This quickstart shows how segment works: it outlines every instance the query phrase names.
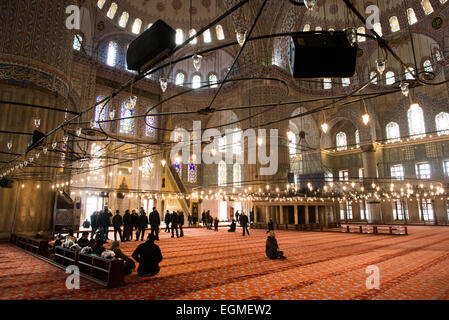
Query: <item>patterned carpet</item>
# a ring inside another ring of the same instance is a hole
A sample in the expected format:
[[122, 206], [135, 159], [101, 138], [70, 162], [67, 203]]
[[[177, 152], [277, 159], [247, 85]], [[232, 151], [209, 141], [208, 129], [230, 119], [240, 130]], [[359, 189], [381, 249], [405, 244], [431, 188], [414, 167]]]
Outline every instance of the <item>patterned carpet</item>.
[[[266, 234], [264, 230], [250, 230], [251, 236], [242, 237], [240, 228], [236, 234], [228, 233], [224, 227], [218, 232], [202, 229], [186, 229], [184, 238], [171, 239], [168, 233], [161, 232], [161, 239], [158, 243], [164, 256], [160, 272], [155, 278], [140, 278], [134, 273], [127, 278], [128, 284], [121, 288], [107, 289], [82, 278], [80, 290], [69, 291], [65, 286], [66, 275], [63, 271], [8, 244], [0, 244], [0, 299], [187, 299], [191, 300], [212, 299], [429, 299], [449, 299], [449, 227], [409, 227], [410, 235], [405, 237], [292, 231], [277, 231], [277, 239], [288, 260], [268, 260], [264, 254]], [[380, 270], [380, 288], [368, 290], [366, 286], [367, 275], [365, 270], [368, 265], [376, 265]], [[124, 252], [130, 255], [137, 244], [133, 241], [121, 245]]]

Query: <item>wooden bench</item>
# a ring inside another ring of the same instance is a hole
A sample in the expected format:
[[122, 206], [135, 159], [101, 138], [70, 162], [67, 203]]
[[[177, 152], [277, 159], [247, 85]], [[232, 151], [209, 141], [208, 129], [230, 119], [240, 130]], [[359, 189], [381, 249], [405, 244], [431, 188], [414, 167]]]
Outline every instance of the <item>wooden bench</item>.
[[400, 226], [378, 225], [370, 225], [364, 224], [360, 225], [352, 224], [343, 225], [343, 232], [350, 233], [355, 232], [363, 234], [372, 234], [376, 235], [379, 234], [402, 235], [408, 235], [407, 226]]
[[36, 255], [39, 255], [44, 257], [48, 257], [49, 253], [48, 244], [48, 240], [44, 239], [37, 239], [29, 237], [22, 236], [14, 234], [11, 234], [10, 241], [13, 244], [18, 247], [22, 249], [30, 252]]
[[54, 264], [63, 269], [70, 265], [74, 265], [78, 266], [81, 275], [86, 278], [108, 288], [112, 288], [122, 286], [124, 283], [125, 268], [124, 270], [124, 261], [120, 259], [107, 259], [96, 256], [95, 255], [85, 254], [62, 247], [56, 247], [55, 250]]

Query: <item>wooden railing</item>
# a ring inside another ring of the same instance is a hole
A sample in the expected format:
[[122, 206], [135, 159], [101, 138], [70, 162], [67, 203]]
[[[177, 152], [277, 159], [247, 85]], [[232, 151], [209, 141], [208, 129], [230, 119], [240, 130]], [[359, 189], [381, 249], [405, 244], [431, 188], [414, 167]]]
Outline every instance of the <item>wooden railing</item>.
[[44, 257], [48, 257], [49, 250], [48, 249], [48, 240], [42, 239], [35, 239], [28, 237], [18, 235], [14, 234], [11, 234], [10, 241], [11, 243], [20, 248], [30, 252], [36, 255], [40, 255]]

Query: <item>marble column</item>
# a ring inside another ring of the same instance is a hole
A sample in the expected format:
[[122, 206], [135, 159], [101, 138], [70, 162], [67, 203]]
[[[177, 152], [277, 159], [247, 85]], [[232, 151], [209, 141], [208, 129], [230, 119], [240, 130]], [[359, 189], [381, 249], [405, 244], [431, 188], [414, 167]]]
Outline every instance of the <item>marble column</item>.
[[[369, 145], [362, 146], [362, 157], [365, 175], [364, 183], [364, 187], [366, 191], [374, 192], [376, 190], [372, 186], [372, 182], [376, 183], [377, 175], [377, 169], [376, 150], [373, 144]], [[367, 200], [367, 208], [369, 217], [368, 222], [377, 224], [382, 222], [380, 201], [373, 197]]]
[[295, 203], [294, 208], [294, 223], [295, 225], [299, 224], [298, 209], [298, 207]]
[[309, 223], [309, 207], [307, 204], [305, 207], [305, 224], [308, 225]]

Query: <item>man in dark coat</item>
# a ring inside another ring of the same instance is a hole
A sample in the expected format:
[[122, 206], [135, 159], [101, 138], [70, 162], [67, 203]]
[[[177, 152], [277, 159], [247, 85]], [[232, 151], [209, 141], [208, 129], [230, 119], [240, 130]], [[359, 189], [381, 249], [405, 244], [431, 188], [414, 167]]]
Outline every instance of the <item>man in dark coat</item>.
[[132, 236], [132, 218], [130, 213], [129, 210], [126, 210], [124, 215], [123, 217], [124, 233], [124, 237], [123, 241], [129, 241]]
[[201, 217], [201, 220], [203, 224], [203, 226], [205, 226], [206, 220], [206, 212], [203, 210]]
[[181, 211], [179, 214], [178, 219], [178, 223], [180, 231], [180, 237], [183, 237], [184, 236], [183, 232], [183, 228], [182, 228], [185, 222], [184, 219], [184, 213]]
[[233, 218], [230, 226], [230, 230], [229, 228], [228, 232], [235, 232], [236, 228], [236, 224], [234, 219]]
[[158, 242], [159, 238], [159, 234], [160, 218], [159, 214], [155, 207], [153, 207], [152, 211], [149, 216], [149, 221], [151, 228], [151, 234], [154, 235], [156, 241], [157, 240]]
[[145, 211], [141, 211], [139, 216], [138, 217], [138, 228], [136, 234], [136, 240], [134, 241], [138, 241], [139, 240], [139, 236], [141, 237], [141, 241], [143, 241], [144, 237], [145, 231], [148, 225], [148, 219], [145, 213]]
[[240, 217], [240, 223], [242, 227], [243, 231], [243, 236], [245, 236], [245, 229], [249, 237], [248, 224], [249, 221], [248, 220], [247, 214], [246, 216], [243, 212]]
[[117, 241], [117, 233], [118, 233], [120, 237], [120, 241], [123, 241], [123, 236], [121, 226], [122, 228], [123, 223], [123, 219], [121, 215], [120, 214], [119, 210], [116, 210], [116, 214], [114, 216], [112, 220], [112, 222], [114, 229], [114, 240]]
[[132, 241], [132, 237], [133, 231], [134, 229], [136, 232], [136, 237], [137, 239], [138, 222], [138, 217], [139, 217], [136, 211], [133, 208], [131, 216], [132, 220], [131, 238]]
[[91, 233], [91, 239], [93, 239], [95, 234], [99, 227], [98, 223], [98, 219], [99, 215], [97, 211], [94, 211], [90, 217], [91, 223], [92, 232]]
[[250, 225], [252, 229], [254, 226], [254, 207], [250, 212]]
[[174, 230], [176, 230], [176, 237], [179, 238], [178, 233], [178, 218], [179, 218], [177, 213], [175, 212], [177, 211], [173, 211], [173, 213], [171, 215], [171, 225], [172, 233], [171, 237], [174, 238]]
[[188, 216], [188, 226], [192, 226], [192, 217], [189, 213]]
[[238, 209], [235, 213], [235, 218], [238, 224], [239, 221], [240, 223], [239, 217], [239, 213]]
[[99, 215], [98, 220], [98, 222], [100, 230], [101, 239], [105, 242], [108, 240], [108, 231], [110, 222], [109, 213], [108, 211], [102, 210]]
[[133, 253], [132, 256], [139, 264], [138, 270], [137, 271], [139, 276], [153, 276], [159, 273], [160, 269], [159, 264], [163, 258], [159, 246], [153, 243], [155, 239], [152, 234], [148, 234], [148, 240], [144, 243], [139, 245]]
[[268, 224], [268, 231], [265, 233], [269, 233], [274, 230], [274, 224], [272, 219], [270, 217]]
[[166, 232], [170, 233], [170, 229], [171, 215], [169, 212], [169, 211], [168, 209], [165, 215], [165, 220], [164, 218], [165, 224], [166, 225], [165, 232]]
[[279, 250], [278, 244], [273, 231], [271, 231], [266, 241], [266, 254], [269, 259], [278, 259], [276, 258], [285, 259], [287, 258], [283, 255], [283, 252]]

